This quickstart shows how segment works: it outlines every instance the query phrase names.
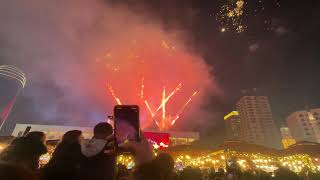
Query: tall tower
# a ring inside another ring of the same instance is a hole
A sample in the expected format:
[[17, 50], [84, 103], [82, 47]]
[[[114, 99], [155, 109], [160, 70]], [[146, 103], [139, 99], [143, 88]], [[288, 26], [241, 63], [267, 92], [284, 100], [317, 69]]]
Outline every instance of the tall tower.
[[233, 111], [224, 116], [224, 117], [226, 128], [227, 141], [228, 140], [240, 140], [240, 119], [238, 111]]
[[280, 141], [278, 129], [277, 129], [273, 120], [268, 98], [265, 96], [250, 95], [244, 96], [237, 102], [237, 109], [239, 113], [241, 121], [241, 139], [250, 143], [261, 145], [268, 147], [276, 148], [280, 148]]
[[26, 82], [26, 78], [24, 73], [19, 69], [13, 66], [7, 65], [1, 65], [0, 68], [0, 132], [11, 111], [15, 103], [17, 97], [19, 93], [25, 86]]

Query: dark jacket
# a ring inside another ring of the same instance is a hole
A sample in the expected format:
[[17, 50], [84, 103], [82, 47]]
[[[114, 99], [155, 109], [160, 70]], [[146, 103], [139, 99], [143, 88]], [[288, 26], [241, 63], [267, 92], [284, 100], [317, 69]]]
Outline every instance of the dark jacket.
[[82, 152], [87, 158], [86, 160], [81, 167], [81, 179], [86, 180], [114, 180], [115, 178], [115, 172], [116, 158], [114, 154], [107, 154], [103, 151], [110, 149], [110, 147], [108, 147], [108, 141], [99, 139], [95, 139], [93, 138], [87, 143], [82, 146]]
[[60, 143], [55, 150], [49, 162], [45, 166], [42, 170], [42, 179], [47, 180], [55, 180], [59, 179], [64, 180], [62, 179], [74, 180], [78, 179], [81, 164], [85, 161], [85, 157], [81, 152], [81, 148], [80, 144], [76, 143]]

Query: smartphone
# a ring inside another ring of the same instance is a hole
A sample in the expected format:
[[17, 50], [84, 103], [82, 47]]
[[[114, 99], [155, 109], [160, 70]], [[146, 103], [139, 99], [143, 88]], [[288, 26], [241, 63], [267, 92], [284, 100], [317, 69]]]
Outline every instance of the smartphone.
[[114, 108], [114, 123], [115, 133], [116, 145], [117, 145], [131, 141], [140, 141], [140, 132], [139, 111], [139, 107], [136, 105], [116, 105]]

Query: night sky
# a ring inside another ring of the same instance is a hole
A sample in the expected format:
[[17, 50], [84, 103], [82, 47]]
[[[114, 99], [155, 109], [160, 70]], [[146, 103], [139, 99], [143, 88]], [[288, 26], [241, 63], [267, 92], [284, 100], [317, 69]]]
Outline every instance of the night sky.
[[[204, 56], [207, 63], [214, 67], [214, 73], [225, 94], [225, 98], [212, 98], [212, 110], [221, 114], [218, 125], [213, 125], [206, 135], [213, 137], [221, 137], [223, 129], [223, 115], [234, 109], [236, 101], [241, 97], [241, 90], [256, 88], [261, 95], [265, 95], [269, 97], [275, 122], [279, 127], [285, 125], [285, 118], [292, 112], [304, 109], [320, 107], [320, 58], [320, 36], [319, 32], [320, 24], [320, 10], [319, 1], [313, 0], [300, 1], [296, 0], [264, 0], [262, 4], [257, 1], [248, 1], [244, 8], [249, 15], [243, 17], [243, 24], [247, 27], [244, 32], [238, 33], [231, 29], [221, 33], [221, 28], [227, 27], [217, 21], [214, 14], [221, 5], [228, 1], [208, 1], [186, 0], [182, 2], [178, 0], [165, 0], [160, 2], [155, 1], [145, 1], [140, 4], [131, 2], [130, 7], [136, 11], [150, 14], [162, 21], [168, 29], [181, 28], [188, 33], [190, 42], [195, 44], [194, 48]], [[256, 8], [259, 13], [252, 15]], [[148, 11], [142, 11], [147, 7]]]
[[[219, 114], [215, 122], [202, 134], [212, 141], [221, 141], [223, 136], [223, 116], [230, 111], [234, 110], [236, 101], [241, 97], [241, 90], [257, 88], [259, 93], [269, 97], [274, 118], [278, 126], [285, 126], [285, 119], [291, 112], [302, 109], [320, 107], [320, 47], [319, 43], [320, 39], [320, 8], [318, 0], [264, 0], [259, 3], [252, 0], [245, 4], [244, 9], [245, 14], [242, 18], [242, 24], [246, 27], [244, 31], [239, 33], [235, 31], [231, 25], [224, 25], [216, 19], [215, 14], [223, 4], [234, 2], [231, 0], [217, 1], [191, 0], [168, 0], [120, 1], [112, 0], [113, 4], [127, 4], [129, 8], [136, 13], [151, 16], [162, 23], [169, 30], [180, 30], [187, 34], [187, 42], [193, 45], [189, 47], [202, 55], [207, 63], [213, 67], [213, 73], [224, 93], [223, 97], [213, 97], [208, 108]], [[227, 28], [223, 33], [221, 28]]]

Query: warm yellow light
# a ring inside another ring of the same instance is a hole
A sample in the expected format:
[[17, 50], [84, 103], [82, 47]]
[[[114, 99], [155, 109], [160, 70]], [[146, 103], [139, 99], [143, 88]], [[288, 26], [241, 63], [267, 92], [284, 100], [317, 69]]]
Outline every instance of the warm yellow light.
[[233, 111], [231, 112], [225, 116], [224, 115], [224, 120], [227, 120], [229, 117], [234, 116], [238, 116], [239, 114], [239, 112], [237, 111]]

